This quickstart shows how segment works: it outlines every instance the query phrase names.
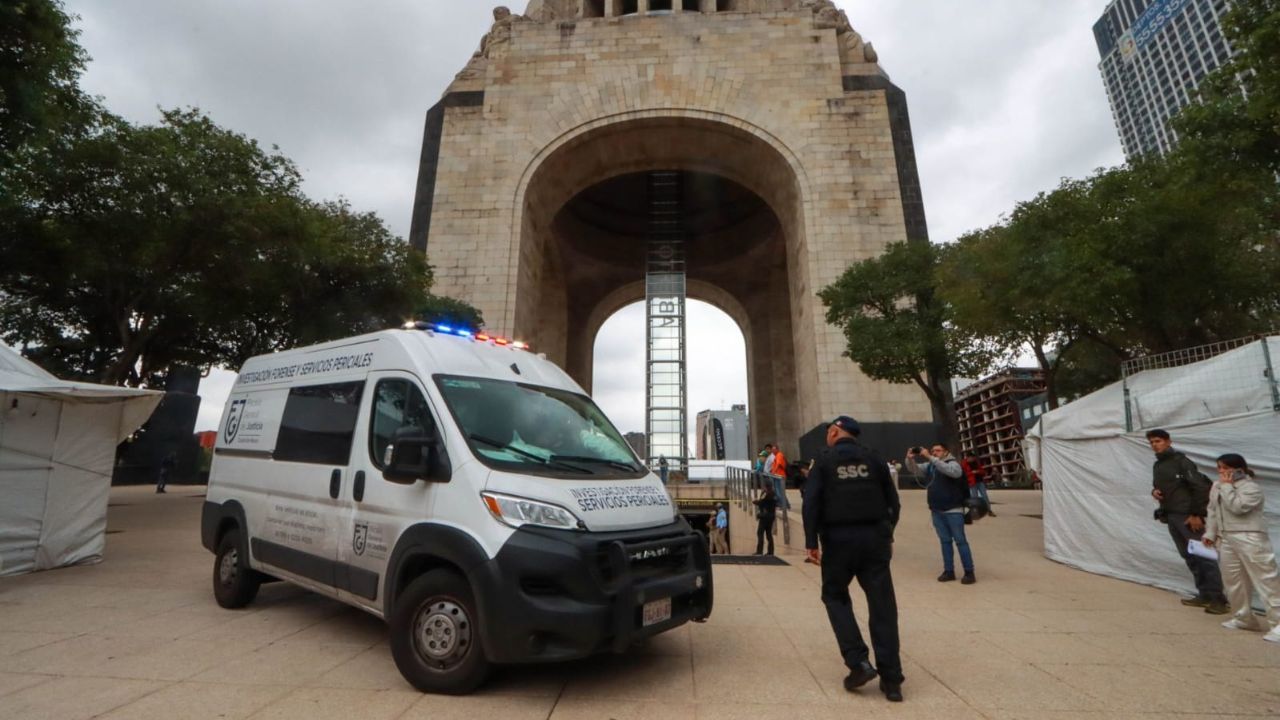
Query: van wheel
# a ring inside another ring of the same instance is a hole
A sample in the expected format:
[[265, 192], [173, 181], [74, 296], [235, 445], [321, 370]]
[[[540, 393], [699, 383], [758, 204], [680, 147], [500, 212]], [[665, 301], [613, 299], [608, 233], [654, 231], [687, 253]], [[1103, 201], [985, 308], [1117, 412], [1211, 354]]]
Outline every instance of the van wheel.
[[218, 546], [213, 571], [213, 584], [215, 599], [221, 607], [229, 609], [238, 609], [250, 604], [257, 595], [261, 582], [261, 576], [248, 567], [247, 553], [241, 541], [241, 534], [239, 530], [230, 530], [224, 536]]
[[466, 580], [454, 572], [444, 569], [431, 571], [414, 580], [397, 600], [390, 621], [392, 655], [400, 672], [413, 686], [424, 692], [460, 695], [469, 693], [479, 687], [487, 677], [491, 667], [481, 647], [479, 618], [471, 589]]

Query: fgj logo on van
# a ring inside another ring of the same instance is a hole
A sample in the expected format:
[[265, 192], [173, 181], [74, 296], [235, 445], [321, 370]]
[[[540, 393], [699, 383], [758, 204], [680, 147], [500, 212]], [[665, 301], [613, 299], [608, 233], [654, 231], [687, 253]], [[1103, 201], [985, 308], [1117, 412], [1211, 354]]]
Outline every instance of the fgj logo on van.
[[245, 407], [247, 403], [247, 399], [241, 399], [232, 402], [229, 410], [227, 424], [224, 433], [224, 441], [229, 444], [234, 442], [239, 430]]
[[368, 523], [356, 523], [354, 528], [353, 543], [352, 547], [355, 555], [362, 556], [366, 550], [368, 533]]

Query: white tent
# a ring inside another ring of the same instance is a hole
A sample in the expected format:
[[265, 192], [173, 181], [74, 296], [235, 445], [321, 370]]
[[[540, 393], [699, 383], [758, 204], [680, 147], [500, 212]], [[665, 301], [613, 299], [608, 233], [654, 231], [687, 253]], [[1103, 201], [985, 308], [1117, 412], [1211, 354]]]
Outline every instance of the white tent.
[[158, 392], [62, 381], [0, 345], [0, 577], [100, 560], [105, 544], [107, 505], [116, 446], [145, 422], [162, 399]]
[[[1043, 480], [1045, 553], [1051, 559], [1092, 572], [1181, 592], [1195, 592], [1190, 573], [1175, 550], [1166, 526], [1153, 520], [1154, 500], [1150, 497], [1153, 457], [1145, 437], [1146, 430], [1159, 427], [1170, 431], [1175, 449], [1188, 455], [1210, 479], [1216, 479], [1215, 459], [1229, 451], [1243, 455], [1262, 481], [1266, 494], [1266, 510], [1273, 541], [1280, 545], [1280, 413], [1276, 410], [1270, 371], [1280, 360], [1280, 337], [1272, 337], [1193, 364], [1138, 373], [1043, 416], [1026, 438], [1027, 461]], [[1133, 432], [1126, 431], [1126, 384]]]

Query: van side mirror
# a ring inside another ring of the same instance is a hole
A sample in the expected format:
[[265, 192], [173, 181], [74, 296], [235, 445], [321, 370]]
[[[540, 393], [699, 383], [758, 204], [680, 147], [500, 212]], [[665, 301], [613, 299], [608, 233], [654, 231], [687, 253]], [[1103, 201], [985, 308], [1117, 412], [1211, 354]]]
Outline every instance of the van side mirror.
[[443, 441], [433, 428], [405, 428], [398, 432], [388, 449], [390, 457], [386, 461], [383, 476], [387, 481], [399, 484], [410, 485], [420, 481], [445, 483], [451, 481], [451, 465]]

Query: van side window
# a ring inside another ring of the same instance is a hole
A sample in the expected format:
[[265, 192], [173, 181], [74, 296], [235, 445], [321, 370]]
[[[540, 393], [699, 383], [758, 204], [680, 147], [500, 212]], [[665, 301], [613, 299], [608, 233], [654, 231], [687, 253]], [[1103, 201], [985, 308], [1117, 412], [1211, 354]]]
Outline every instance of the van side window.
[[348, 465], [364, 385], [363, 381], [293, 388], [290, 392], [284, 410], [274, 456], [277, 461], [338, 465]]
[[414, 430], [424, 430], [435, 426], [426, 400], [419, 388], [412, 381], [401, 379], [381, 380], [376, 386], [370, 426], [370, 450], [372, 463], [380, 469], [385, 467], [385, 452], [397, 436], [415, 435]]

